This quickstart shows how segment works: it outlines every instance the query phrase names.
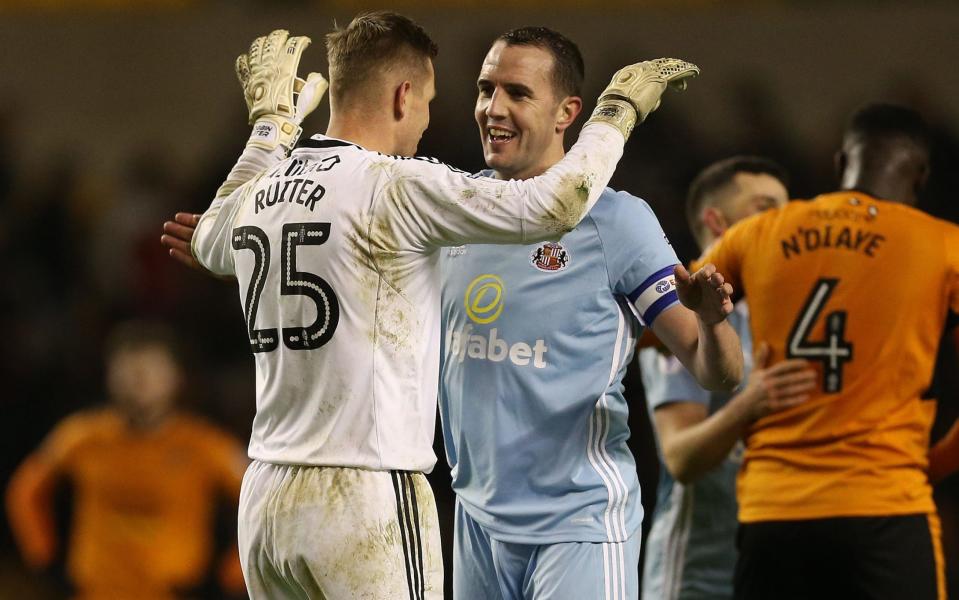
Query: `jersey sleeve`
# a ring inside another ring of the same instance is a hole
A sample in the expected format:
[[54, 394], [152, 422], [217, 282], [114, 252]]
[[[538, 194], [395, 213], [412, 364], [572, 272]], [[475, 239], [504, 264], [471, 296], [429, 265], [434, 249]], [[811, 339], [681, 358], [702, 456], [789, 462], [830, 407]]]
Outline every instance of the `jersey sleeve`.
[[234, 222], [240, 209], [248, 197], [250, 191], [260, 177], [256, 177], [242, 185], [226, 196], [216, 198], [201, 218], [195, 230], [192, 242], [192, 252], [197, 261], [205, 268], [215, 274], [227, 276], [235, 275], [235, 268], [231, 237]]
[[69, 416], [56, 425], [42, 442], [35, 456], [49, 467], [59, 472], [69, 469], [70, 462], [80, 448], [94, 435], [98, 418], [96, 414], [79, 413]]
[[592, 214], [603, 246], [611, 288], [614, 293], [627, 297], [644, 325], [650, 326], [658, 315], [679, 302], [672, 270], [679, 261], [656, 216], [645, 201], [625, 193], [616, 193], [609, 191], [610, 198]]
[[665, 355], [653, 348], [644, 348], [639, 354], [641, 374], [648, 406], [652, 410], [664, 405], [677, 402], [690, 402], [703, 405], [708, 407], [710, 402], [710, 393], [699, 385], [693, 376], [683, 366], [674, 355]]
[[600, 197], [622, 154], [624, 141], [622, 135], [612, 127], [599, 123], [584, 127], [577, 142], [563, 159], [541, 175], [525, 180], [501, 180], [468, 174], [438, 162], [426, 159], [398, 160], [393, 166], [390, 180], [381, 192], [382, 200], [396, 212], [410, 235], [425, 246], [452, 246], [467, 243], [523, 243], [556, 238], [575, 227]]
[[91, 420], [85, 413], [65, 418], [49, 433], [37, 451], [26, 458], [18, 467], [10, 479], [6, 494], [6, 504], [11, 530], [25, 561], [34, 568], [44, 568], [54, 560], [58, 544], [55, 520], [54, 495], [56, 484], [69, 474], [72, 459], [91, 436], [94, 429], [91, 425]]
[[265, 170], [281, 161], [285, 153], [280, 147], [270, 152], [248, 144], [223, 183], [219, 188], [211, 205], [203, 214], [196, 228], [191, 244], [193, 255], [203, 267], [218, 275], [235, 275], [232, 251], [231, 235], [236, 214], [251, 189]]

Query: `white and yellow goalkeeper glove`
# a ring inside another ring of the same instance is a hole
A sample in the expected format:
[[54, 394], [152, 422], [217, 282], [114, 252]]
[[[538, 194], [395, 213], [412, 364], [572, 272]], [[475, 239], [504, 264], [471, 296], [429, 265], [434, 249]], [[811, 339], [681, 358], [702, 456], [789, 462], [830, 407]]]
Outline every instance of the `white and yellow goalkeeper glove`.
[[249, 113], [249, 123], [255, 125], [249, 144], [268, 150], [281, 146], [288, 151], [296, 144], [302, 130], [300, 124], [319, 104], [328, 87], [326, 79], [318, 73], [310, 73], [305, 80], [297, 77], [296, 72], [303, 52], [311, 42], [311, 38], [304, 36], [289, 37], [287, 30], [275, 30], [267, 36], [258, 37], [252, 44], [248, 53], [240, 55], [236, 60], [236, 72], [243, 89]]
[[606, 122], [620, 130], [627, 140], [635, 125], [644, 121], [646, 117], [660, 105], [661, 97], [667, 86], [680, 90], [685, 90], [688, 79], [699, 74], [699, 69], [695, 64], [672, 58], [661, 58], [627, 66], [616, 72], [609, 85], [600, 96], [597, 105], [588, 122]]

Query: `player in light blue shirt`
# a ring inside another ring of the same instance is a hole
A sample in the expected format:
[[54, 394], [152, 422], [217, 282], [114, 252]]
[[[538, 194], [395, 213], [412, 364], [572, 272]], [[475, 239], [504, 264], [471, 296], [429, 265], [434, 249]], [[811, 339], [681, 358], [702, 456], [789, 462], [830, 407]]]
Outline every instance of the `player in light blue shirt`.
[[[777, 398], [775, 389], [806, 364], [802, 361], [786, 361], [765, 369], [767, 350], [760, 348], [757, 358], [760, 369], [752, 372], [752, 345], [747, 304], [740, 300], [728, 320], [740, 336], [749, 383], [733, 394], [704, 390], [675, 357], [647, 347], [638, 353], [647, 400], [656, 432], [661, 464], [656, 506], [647, 545], [643, 577], [643, 598], [661, 600], [721, 600], [733, 597], [733, 576], [736, 560], [737, 507], [735, 485], [742, 454], [741, 437], [749, 424], [758, 417], [802, 399], [802, 388], [795, 394]], [[702, 249], [708, 247], [732, 224], [755, 213], [784, 204], [788, 200], [785, 171], [771, 160], [740, 155], [710, 165], [693, 180], [687, 200], [687, 216], [692, 231]]]
[[[625, 442], [629, 435], [622, 381], [641, 323], [648, 325], [710, 388], [731, 389], [741, 380], [742, 356], [736, 334], [724, 319], [732, 309], [729, 286], [709, 265], [691, 277], [682, 268], [649, 206], [637, 197], [608, 189], [579, 227], [558, 241], [514, 246], [468, 245], [443, 251], [441, 417], [457, 500], [454, 551], [454, 594], [457, 599], [534, 598], [637, 598], [640, 527], [642, 514], [635, 464]], [[493, 43], [479, 75], [476, 113], [487, 163], [499, 178], [525, 179], [540, 174], [563, 156], [563, 133], [579, 114], [583, 63], [575, 44], [544, 27], [510, 31]]]

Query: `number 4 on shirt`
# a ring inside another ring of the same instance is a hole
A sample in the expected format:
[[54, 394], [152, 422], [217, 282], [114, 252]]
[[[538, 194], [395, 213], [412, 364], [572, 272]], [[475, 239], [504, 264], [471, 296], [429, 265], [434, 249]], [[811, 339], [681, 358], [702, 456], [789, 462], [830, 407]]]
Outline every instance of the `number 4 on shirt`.
[[799, 358], [821, 362], [823, 366], [823, 381], [822, 386], [825, 393], [838, 393], [842, 390], [844, 364], [853, 359], [853, 344], [844, 338], [847, 316], [847, 312], [843, 310], [835, 310], [825, 316], [825, 338], [821, 341], [813, 341], [808, 338], [825, 305], [840, 281], [835, 278], [822, 278], [817, 281], [805, 302], [789, 335], [786, 351], [787, 358]]

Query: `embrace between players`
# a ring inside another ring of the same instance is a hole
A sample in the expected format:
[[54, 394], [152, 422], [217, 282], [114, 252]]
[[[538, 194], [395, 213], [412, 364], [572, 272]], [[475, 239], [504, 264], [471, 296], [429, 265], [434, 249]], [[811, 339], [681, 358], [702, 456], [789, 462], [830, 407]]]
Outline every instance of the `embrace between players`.
[[[173, 258], [236, 280], [256, 367], [257, 409], [240, 503], [238, 540], [246, 585], [253, 598], [439, 598], [443, 587], [438, 524], [432, 493], [423, 475], [436, 463], [432, 448], [437, 391], [456, 498], [453, 587], [456, 598], [636, 598], [642, 511], [621, 383], [642, 325], [650, 328], [669, 351], [708, 389], [731, 392], [743, 378], [743, 353], [735, 330], [727, 323], [733, 289], [710, 263], [690, 275], [681, 265], [646, 202], [606, 187], [633, 127], [656, 109], [667, 86], [682, 88], [698, 68], [673, 58], [638, 63], [617, 71], [568, 154], [563, 136], [582, 110], [583, 61], [574, 43], [546, 28], [515, 29], [494, 40], [480, 70], [475, 114], [489, 171], [471, 175], [433, 160], [411, 159], [429, 120], [436, 46], [417, 24], [393, 12], [363, 14], [327, 36], [331, 115], [327, 131], [296, 144], [302, 121], [318, 104], [327, 84], [317, 73], [298, 80], [295, 70], [309, 39], [277, 31], [257, 40], [236, 63], [254, 130], [246, 147], [204, 216], [179, 214], [163, 228]], [[791, 399], [750, 413], [751, 421], [818, 397], [811, 371], [802, 360], [768, 396]], [[812, 327], [834, 285], [811, 300], [809, 322], [794, 336], [799, 349], [817, 348]], [[743, 282], [742, 265], [717, 248], [713, 254]], [[848, 362], [852, 357], [809, 350], [802, 358]], [[323, 194], [309, 206], [290, 186]], [[769, 340], [771, 358], [782, 359], [784, 341]], [[855, 208], [875, 205], [867, 196]]]

